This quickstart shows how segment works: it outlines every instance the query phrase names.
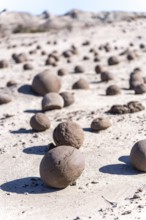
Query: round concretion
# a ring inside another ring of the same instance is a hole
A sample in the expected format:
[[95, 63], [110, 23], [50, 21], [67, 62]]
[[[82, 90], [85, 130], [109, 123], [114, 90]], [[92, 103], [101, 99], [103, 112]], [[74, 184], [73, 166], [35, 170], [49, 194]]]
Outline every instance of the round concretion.
[[46, 111], [48, 110], [59, 109], [63, 108], [64, 104], [64, 101], [62, 97], [57, 93], [49, 93], [45, 95], [42, 100], [42, 110]]
[[146, 93], [146, 85], [144, 84], [140, 84], [138, 85], [133, 89], [135, 90], [135, 94], [142, 94]]
[[33, 130], [34, 129], [36, 131], [44, 131], [50, 128], [51, 124], [50, 121], [46, 115], [42, 113], [38, 113], [33, 116], [32, 117], [30, 120], [30, 124]]
[[83, 73], [85, 71], [83, 67], [78, 65], [76, 67], [75, 65], [74, 72], [77, 73]]
[[69, 73], [67, 69], [61, 68], [63, 69], [59, 69], [58, 71], [58, 75], [61, 76], [68, 75]]
[[82, 89], [86, 90], [89, 89], [89, 83], [84, 79], [79, 79], [78, 81], [73, 84], [72, 89]]
[[93, 120], [91, 124], [91, 130], [97, 132], [101, 130], [104, 130], [110, 127], [111, 125], [111, 123], [109, 119], [107, 118], [97, 118]]
[[59, 188], [57, 189], [62, 189], [68, 186], [77, 180], [77, 179], [82, 173], [85, 167], [85, 162], [84, 157], [80, 151], [70, 146], [59, 146], [55, 148], [54, 148], [47, 153], [43, 158], [40, 164], [40, 176], [44, 183], [50, 187]]
[[67, 92], [63, 92], [59, 94], [62, 96], [62, 97], [64, 101], [64, 107], [66, 107], [72, 105], [74, 102], [75, 101], [73, 93]]
[[106, 90], [106, 95], [116, 95], [121, 94], [121, 89], [116, 85], [113, 85], [109, 86]]
[[133, 147], [130, 154], [131, 161], [133, 166], [138, 170], [146, 172], [146, 139], [144, 140], [138, 141]]
[[12, 101], [12, 99], [9, 95], [3, 94], [1, 95], [0, 96], [0, 105], [5, 104], [6, 104]]
[[109, 57], [108, 61], [108, 65], [115, 65], [119, 64], [119, 61], [117, 57], [115, 56], [111, 56], [113, 57]]
[[100, 74], [101, 80], [101, 81], [106, 82], [114, 79], [114, 77], [112, 73], [108, 72], [103, 72]]
[[53, 134], [53, 138], [55, 143], [57, 146], [62, 145], [70, 145], [78, 149], [79, 148], [80, 148], [83, 143], [84, 139], [84, 133], [80, 125], [75, 122], [71, 122], [67, 121], [69, 122], [63, 122], [59, 124], [58, 125], [54, 130]]
[[48, 71], [50, 70], [45, 70], [45, 71], [36, 75], [33, 80], [32, 85], [32, 89], [37, 93], [40, 95], [44, 96], [46, 94], [52, 92], [59, 92], [60, 88], [61, 88], [61, 84], [59, 78], [55, 75], [53, 75], [53, 74]]
[[98, 74], [103, 72], [103, 67], [100, 65], [96, 65], [95, 68], [95, 72]]

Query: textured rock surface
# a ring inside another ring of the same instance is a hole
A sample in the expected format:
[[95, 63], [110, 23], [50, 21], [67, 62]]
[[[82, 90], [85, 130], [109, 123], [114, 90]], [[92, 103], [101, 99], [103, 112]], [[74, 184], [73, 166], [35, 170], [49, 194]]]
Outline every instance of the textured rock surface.
[[61, 88], [61, 84], [59, 78], [48, 71], [47, 70], [43, 72], [36, 75], [33, 80], [32, 85], [33, 90], [39, 94], [42, 95], [44, 95], [50, 92], [59, 92], [60, 88]]
[[62, 145], [69, 145], [74, 147], [78, 149], [79, 148], [80, 148], [83, 143], [84, 139], [84, 133], [80, 125], [75, 122], [62, 122], [56, 127], [53, 133], [53, 137], [55, 142], [57, 146]]
[[33, 130], [34, 129], [36, 131], [44, 131], [50, 128], [51, 124], [50, 120], [49, 119], [45, 114], [41, 113], [38, 113], [33, 116], [32, 117], [30, 120], [30, 124]]
[[77, 178], [81, 175], [85, 167], [85, 163], [84, 158], [80, 151], [76, 149], [71, 146], [58, 146], [47, 153], [42, 160], [40, 166], [40, 175], [42, 179], [48, 186], [61, 189], [66, 187], [71, 184], [75, 182]]
[[132, 147], [130, 155], [131, 161], [134, 167], [138, 170], [146, 172], [146, 140], [142, 140], [140, 141], [139, 141]]

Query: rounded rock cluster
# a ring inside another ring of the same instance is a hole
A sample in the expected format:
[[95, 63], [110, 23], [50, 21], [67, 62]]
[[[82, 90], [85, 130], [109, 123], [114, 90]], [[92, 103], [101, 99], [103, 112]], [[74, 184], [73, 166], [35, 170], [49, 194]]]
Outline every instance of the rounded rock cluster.
[[40, 176], [44, 183], [50, 187], [61, 189], [65, 188], [71, 184], [76, 181], [76, 180], [82, 173], [85, 167], [85, 162], [84, 157], [79, 150], [78, 150], [71, 146], [59, 146], [50, 150], [43, 158], [40, 164]]

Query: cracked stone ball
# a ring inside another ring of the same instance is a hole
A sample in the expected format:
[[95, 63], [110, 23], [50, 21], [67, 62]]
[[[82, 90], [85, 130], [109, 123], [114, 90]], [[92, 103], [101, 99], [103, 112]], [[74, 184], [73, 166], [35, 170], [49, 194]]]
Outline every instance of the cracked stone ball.
[[58, 76], [55, 75], [49, 72], [51, 71], [48, 70], [46, 70], [38, 74], [33, 78], [32, 85], [32, 89], [37, 93], [40, 95], [44, 96], [46, 94], [52, 92], [59, 92], [60, 88], [61, 88], [61, 84], [59, 79]]
[[138, 170], [145, 172], [146, 172], [146, 139], [139, 141], [136, 143], [134, 145], [131, 150], [130, 154], [130, 158], [133, 166]]
[[42, 110], [45, 111], [50, 110], [59, 109], [63, 108], [64, 104], [64, 100], [63, 100], [62, 96], [57, 93], [48, 93], [43, 97], [42, 102]]
[[33, 129], [36, 131], [44, 131], [50, 128], [51, 124], [50, 121], [47, 116], [43, 113], [39, 113], [35, 114], [35, 115], [31, 117], [30, 121], [30, 125], [32, 128]]
[[66, 107], [72, 105], [75, 101], [73, 93], [69, 92], [63, 92], [59, 94], [62, 96], [62, 97], [64, 101], [64, 107]]
[[101, 130], [104, 130], [110, 127], [111, 125], [111, 121], [107, 118], [97, 118], [93, 120], [91, 124], [91, 130], [97, 132]]
[[89, 83], [84, 79], [80, 79], [72, 85], [72, 89], [81, 89], [88, 90], [89, 88]]
[[83, 154], [78, 150], [71, 146], [58, 146], [49, 151], [48, 152], [43, 158], [41, 161], [39, 171], [40, 169], [40, 175], [42, 180], [47, 186], [55, 188], [61, 189], [65, 188], [75, 182], [79, 177], [82, 173], [85, 167], [85, 160]]
[[83, 130], [80, 126], [80, 125], [75, 122], [67, 121], [68, 122], [63, 122], [59, 124], [58, 125], [54, 130], [53, 134], [53, 138], [55, 143], [57, 146], [62, 145], [69, 145], [74, 147], [78, 149], [80, 148], [83, 143], [84, 139], [84, 134]]
[[115, 85], [113, 85], [109, 86], [106, 90], [106, 95], [116, 95], [121, 94], [121, 88], [120, 90], [119, 86]]

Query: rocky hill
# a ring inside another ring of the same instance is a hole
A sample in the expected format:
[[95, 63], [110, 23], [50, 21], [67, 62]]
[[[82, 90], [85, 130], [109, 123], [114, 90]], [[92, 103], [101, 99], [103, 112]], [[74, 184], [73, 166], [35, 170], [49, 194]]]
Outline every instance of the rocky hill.
[[124, 12], [97, 12], [99, 13], [86, 12], [79, 10], [74, 9], [70, 11], [63, 15], [59, 15], [57, 16], [51, 15], [46, 11], [45, 11], [40, 15], [33, 15], [29, 13], [23, 12], [11, 12], [4, 10], [0, 13], [0, 24], [1, 32], [17, 33], [24, 32], [35, 32], [46, 31], [55, 30], [70, 29], [78, 27], [86, 27], [107, 23], [117, 22], [125, 20], [126, 21], [130, 21], [143, 18], [146, 18], [146, 13]]

